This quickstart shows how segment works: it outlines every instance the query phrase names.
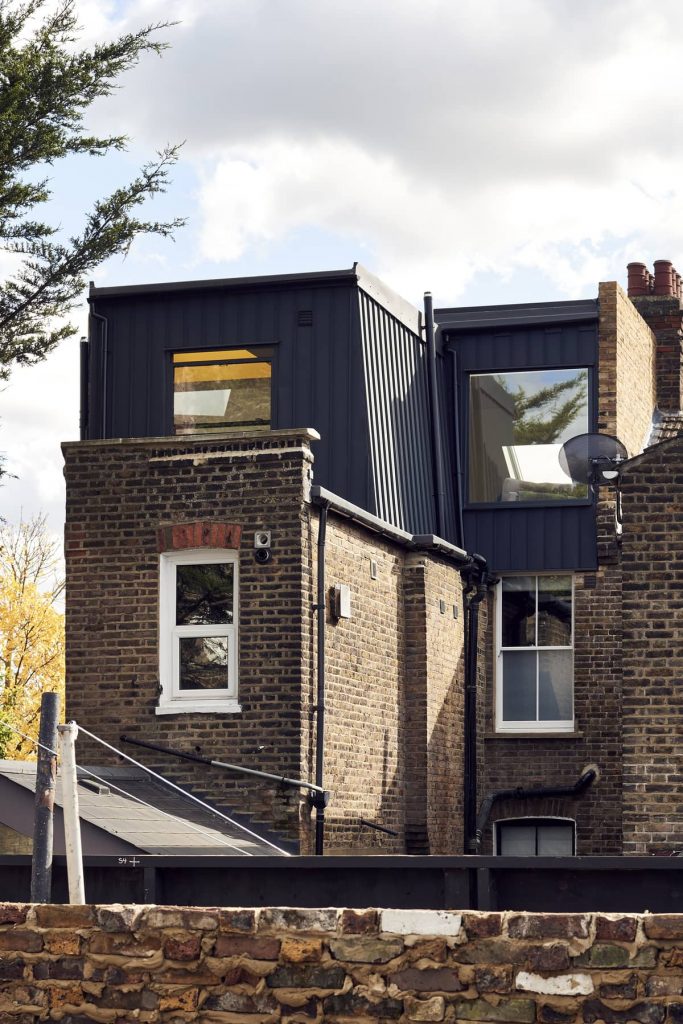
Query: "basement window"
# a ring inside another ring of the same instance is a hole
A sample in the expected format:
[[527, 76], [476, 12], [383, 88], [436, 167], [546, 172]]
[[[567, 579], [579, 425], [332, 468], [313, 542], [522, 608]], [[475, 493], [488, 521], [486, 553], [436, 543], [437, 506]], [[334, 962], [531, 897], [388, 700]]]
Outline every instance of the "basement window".
[[497, 655], [496, 724], [498, 732], [572, 731], [574, 727], [573, 693], [573, 579], [571, 575], [545, 574], [502, 576], [497, 589]]
[[237, 552], [196, 550], [186, 550], [160, 555], [160, 695], [156, 713], [160, 715], [193, 712], [239, 712], [237, 676], [238, 569]]
[[495, 846], [495, 854], [501, 856], [519, 856], [523, 857], [544, 856], [575, 856], [575, 823], [572, 819], [554, 818], [519, 818], [497, 821], [494, 826]]
[[271, 408], [272, 348], [260, 346], [253, 348], [173, 353], [173, 425], [175, 434], [204, 432], [232, 427], [271, 426]]
[[469, 451], [468, 502], [473, 503], [536, 502], [585, 500], [588, 496], [587, 485], [573, 483], [560, 466], [559, 451], [565, 440], [589, 431], [588, 372], [586, 368], [536, 370], [471, 375], [469, 379]]

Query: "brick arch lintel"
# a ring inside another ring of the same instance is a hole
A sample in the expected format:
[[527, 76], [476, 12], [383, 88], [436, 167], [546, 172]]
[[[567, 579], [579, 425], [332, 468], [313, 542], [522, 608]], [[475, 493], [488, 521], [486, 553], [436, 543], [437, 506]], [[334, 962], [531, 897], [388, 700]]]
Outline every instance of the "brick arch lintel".
[[239, 549], [241, 538], [241, 526], [237, 524], [211, 520], [201, 520], [193, 522], [171, 524], [159, 527], [157, 531], [157, 546], [159, 553], [169, 551], [196, 548], [224, 548]]

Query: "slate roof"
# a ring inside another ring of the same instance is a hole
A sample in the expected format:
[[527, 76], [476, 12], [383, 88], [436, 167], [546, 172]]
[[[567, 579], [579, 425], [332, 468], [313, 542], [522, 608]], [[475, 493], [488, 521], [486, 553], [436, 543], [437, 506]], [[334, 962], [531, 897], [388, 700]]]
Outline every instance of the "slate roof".
[[[85, 767], [79, 770], [79, 811], [81, 819], [132, 845], [142, 853], [165, 855], [215, 856], [219, 855], [272, 856], [285, 851], [276, 849], [266, 841], [250, 835], [242, 829], [163, 785], [139, 769], [131, 767]], [[0, 759], [0, 776], [31, 792], [35, 791], [36, 763]], [[58, 771], [55, 802], [62, 807], [61, 782]], [[91, 771], [101, 782], [86, 773]]]
[[663, 413], [656, 409], [653, 421], [651, 434], [646, 447], [650, 447], [663, 441], [671, 439], [683, 434], [683, 411]]

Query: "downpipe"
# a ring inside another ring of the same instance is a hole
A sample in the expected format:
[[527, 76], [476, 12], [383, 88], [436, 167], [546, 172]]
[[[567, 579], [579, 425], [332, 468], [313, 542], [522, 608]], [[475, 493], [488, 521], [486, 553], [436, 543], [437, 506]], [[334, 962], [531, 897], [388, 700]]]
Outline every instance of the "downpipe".
[[518, 787], [494, 791], [486, 795], [482, 803], [477, 817], [475, 833], [475, 853], [480, 855], [483, 837], [489, 818], [494, 803], [502, 799], [522, 799], [552, 797], [564, 797], [568, 798], [577, 797], [593, 783], [598, 777], [599, 773], [597, 768], [593, 766], [587, 766], [583, 771], [579, 778], [572, 786], [552, 786], [528, 788]]
[[325, 573], [326, 537], [329, 503], [321, 503], [320, 508], [317, 549], [317, 601], [315, 608], [317, 615], [317, 675], [316, 728], [315, 784], [319, 792], [310, 793], [309, 799], [316, 812], [315, 827], [315, 856], [322, 856], [324, 852], [325, 810], [330, 796], [325, 792], [323, 783], [324, 773], [325, 707], [325, 640], [326, 610]]

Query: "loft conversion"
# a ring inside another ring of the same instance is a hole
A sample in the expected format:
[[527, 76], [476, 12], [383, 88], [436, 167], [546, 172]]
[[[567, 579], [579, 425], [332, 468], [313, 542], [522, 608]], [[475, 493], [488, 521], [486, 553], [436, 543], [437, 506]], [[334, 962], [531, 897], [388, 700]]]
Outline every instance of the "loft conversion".
[[[558, 451], [567, 438], [597, 429], [598, 304], [594, 301], [473, 309], [446, 309], [421, 313], [396, 295], [359, 265], [345, 271], [119, 288], [90, 288], [90, 340], [83, 348], [82, 439], [184, 435], [236, 429], [288, 429], [310, 424], [322, 437], [314, 446], [316, 482], [393, 525], [417, 534], [436, 534], [457, 545], [483, 553], [497, 571], [594, 569], [596, 560], [591, 497], [585, 485], [573, 483], [560, 466]], [[554, 508], [553, 542], [549, 545], [536, 528], [546, 507]], [[500, 538], [510, 534], [514, 523], [515, 546], [501, 549]]]

